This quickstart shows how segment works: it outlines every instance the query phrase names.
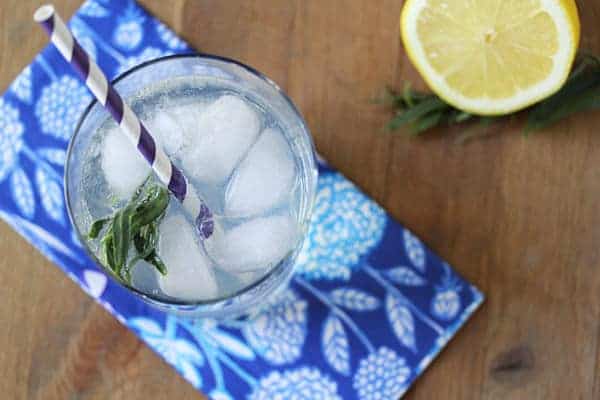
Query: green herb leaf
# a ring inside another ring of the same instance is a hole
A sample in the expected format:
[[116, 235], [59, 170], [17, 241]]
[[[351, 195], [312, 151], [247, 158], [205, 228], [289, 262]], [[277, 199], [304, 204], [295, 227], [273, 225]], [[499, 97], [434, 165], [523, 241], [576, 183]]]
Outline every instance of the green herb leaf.
[[[561, 120], [579, 112], [600, 108], [600, 57], [587, 54], [580, 54], [565, 85], [555, 94], [523, 111], [527, 116], [524, 132], [527, 133], [543, 129]], [[418, 135], [440, 125], [454, 125], [470, 122], [480, 123], [486, 126], [493, 122], [498, 122], [511, 117], [520, 112], [498, 117], [489, 117], [476, 115], [456, 109], [434, 94], [413, 91], [408, 83], [401, 92], [387, 91], [382, 102], [391, 106], [396, 113], [386, 126], [387, 130], [393, 131], [406, 126], [411, 134]]]
[[[166, 274], [167, 269], [157, 253], [158, 237], [158, 226], [164, 215], [170, 199], [168, 189], [155, 184], [149, 184], [148, 178], [136, 191], [128, 203], [113, 215], [96, 221], [92, 225], [87, 239], [92, 240], [96, 239], [103, 229], [108, 226], [100, 242], [101, 255], [102, 261], [117, 277], [129, 283], [131, 278], [130, 272], [135, 263], [142, 259], [153, 265], [162, 274]], [[135, 254], [129, 262], [127, 261], [132, 248]]]
[[399, 113], [390, 121], [388, 128], [393, 130], [398, 128], [401, 126], [413, 123], [418, 124], [419, 120], [427, 116], [430, 112], [444, 110], [449, 106], [436, 96], [432, 96], [421, 101], [417, 104], [415, 103], [411, 103], [415, 105], [409, 107], [407, 110]]
[[156, 248], [158, 240], [158, 228], [155, 222], [141, 228], [134, 237], [134, 245], [138, 254], [138, 256], [144, 259], [150, 255]]
[[163, 276], [167, 274], [167, 269], [165, 265], [155, 251], [153, 250], [150, 254], [145, 257], [142, 257], [138, 255], [133, 258], [128, 265], [127, 270], [128, 275], [131, 270], [137, 262], [143, 260], [154, 266]]
[[103, 238], [101, 242], [103, 259], [107, 266], [116, 274], [118, 274], [118, 272], [114, 257], [114, 253], [113, 238], [112, 231]]
[[428, 114], [418, 120], [413, 124], [411, 129], [412, 133], [416, 135], [429, 129], [437, 125], [442, 118], [444, 113], [443, 110], [439, 110]]
[[115, 264], [117, 274], [122, 269], [126, 262], [129, 250], [131, 238], [130, 232], [131, 214], [130, 210], [128, 207], [116, 213], [113, 224], [113, 232], [114, 254]]
[[169, 203], [169, 193], [164, 187], [154, 186], [148, 190], [148, 193], [138, 206], [136, 208], [134, 216], [134, 225], [137, 227], [141, 227], [155, 221], [163, 215]]
[[600, 63], [597, 65], [585, 65], [577, 69], [571, 76], [562, 88], [555, 94], [549, 98], [533, 106], [529, 114], [525, 129], [526, 132], [542, 129], [551, 125], [575, 113], [598, 107], [600, 102]]
[[88, 235], [87, 235], [89, 239], [96, 239], [106, 224], [107, 223], [112, 219], [110, 218], [103, 218], [93, 222], [89, 230]]
[[145, 260], [154, 266], [163, 276], [167, 274], [167, 269], [165, 265], [155, 252], [152, 253], [152, 254], [148, 256]]
[[147, 254], [145, 253], [148, 246], [147, 247], [146, 236], [147, 226], [145, 226], [141, 228], [135, 234], [133, 240], [134, 246], [137, 252], [138, 256], [139, 256], [143, 259]]
[[467, 121], [472, 118], [473, 118], [473, 115], [463, 111], [457, 110], [453, 110], [452, 117], [451, 115], [450, 122], [457, 123], [459, 123]]

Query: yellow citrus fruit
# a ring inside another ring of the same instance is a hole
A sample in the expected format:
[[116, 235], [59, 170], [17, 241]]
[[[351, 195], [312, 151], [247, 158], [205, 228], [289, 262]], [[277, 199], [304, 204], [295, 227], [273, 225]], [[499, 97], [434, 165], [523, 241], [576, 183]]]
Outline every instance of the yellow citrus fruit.
[[402, 11], [400, 23], [403, 43], [410, 59], [433, 91], [448, 103], [458, 108], [475, 114], [490, 115], [506, 114], [526, 107], [547, 97], [555, 92], [563, 85], [569, 74], [579, 42], [580, 26], [575, 0], [407, 0]]

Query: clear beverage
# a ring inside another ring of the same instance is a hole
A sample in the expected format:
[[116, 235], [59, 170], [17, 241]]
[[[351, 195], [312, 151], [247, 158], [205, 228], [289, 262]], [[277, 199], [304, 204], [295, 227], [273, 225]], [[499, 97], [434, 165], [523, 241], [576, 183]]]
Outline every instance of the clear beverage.
[[[215, 216], [215, 231], [209, 239], [201, 241], [180, 204], [172, 197], [158, 227], [157, 253], [167, 269], [166, 274], [160, 274], [154, 266], [143, 260], [132, 262], [128, 277], [116, 276], [117, 280], [153, 304], [175, 311], [218, 317], [239, 313], [258, 303], [288, 280], [306, 231], [316, 183], [316, 171], [312, 142], [303, 122], [293, 106], [274, 84], [247, 67], [229, 60], [195, 56], [181, 56], [156, 61], [138, 68], [120, 80], [116, 86], [175, 164], [182, 169], [189, 182], [204, 199]], [[71, 144], [67, 166], [67, 192], [70, 214], [79, 233], [83, 236], [95, 220], [112, 214], [124, 206], [140, 186], [158, 183], [150, 168], [104, 111], [96, 104], [84, 117]], [[85, 240], [86, 247], [98, 262], [104, 261], [99, 240]], [[130, 251], [129, 262], [136, 255]]]

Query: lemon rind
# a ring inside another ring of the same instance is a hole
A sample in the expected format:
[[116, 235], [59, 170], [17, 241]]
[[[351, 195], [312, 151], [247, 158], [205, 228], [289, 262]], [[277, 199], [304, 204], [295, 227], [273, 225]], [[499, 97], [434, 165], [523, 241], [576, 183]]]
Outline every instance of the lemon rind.
[[474, 114], [485, 115], [499, 115], [514, 112], [527, 107], [551, 95], [560, 89], [568, 77], [575, 55], [579, 39], [579, 25], [575, 3], [565, 6], [554, 0], [541, 0], [541, 4], [544, 9], [555, 20], [558, 36], [558, 50], [553, 57], [554, 67], [549, 75], [543, 80], [523, 90], [519, 90], [517, 94], [506, 99], [476, 98], [468, 98], [447, 85], [443, 77], [438, 74], [428, 62], [425, 52], [418, 39], [417, 28], [418, 15], [427, 4], [427, 0], [407, 0], [401, 15], [401, 35], [404, 46], [410, 60], [432, 90], [443, 100], [457, 108]]

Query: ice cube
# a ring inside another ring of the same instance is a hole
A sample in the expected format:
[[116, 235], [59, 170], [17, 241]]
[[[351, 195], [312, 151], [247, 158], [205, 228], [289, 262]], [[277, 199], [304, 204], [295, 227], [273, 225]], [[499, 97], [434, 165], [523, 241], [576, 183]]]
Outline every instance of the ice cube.
[[239, 272], [227, 272], [219, 268], [215, 268], [215, 274], [219, 287], [219, 293], [224, 296], [227, 296], [236, 293], [245, 288], [246, 288], [260, 279], [266, 272], [262, 270], [241, 273]]
[[147, 162], [125, 135], [116, 125], [106, 131], [101, 156], [101, 167], [105, 177], [113, 193], [120, 199], [129, 199], [136, 189], [145, 179], [151, 173], [151, 168]]
[[240, 273], [236, 273], [235, 277], [236, 276], [243, 287], [245, 287], [249, 286], [257, 281], [261, 278], [263, 277], [266, 272], [266, 270], [258, 270], [256, 271], [246, 272]]
[[185, 142], [189, 142], [191, 136], [197, 133], [197, 129], [196, 128], [199, 122], [199, 118], [202, 110], [207, 106], [197, 102], [183, 105], [177, 105], [168, 109], [169, 112], [183, 128]]
[[[183, 145], [186, 150], [186, 155], [189, 151], [189, 145], [193, 144], [193, 141], [198, 132], [197, 126], [198, 126], [200, 115], [202, 111], [207, 106], [197, 102], [191, 103], [193, 104], [178, 105], [169, 109], [170, 114], [174, 117], [183, 129]], [[181, 157], [181, 154], [177, 155]]]
[[131, 283], [133, 287], [145, 293], [152, 294], [158, 294], [158, 287], [157, 276], [158, 274], [154, 266], [150, 264], [143, 260], [139, 260], [133, 267], [131, 271]]
[[294, 181], [296, 170], [294, 159], [288, 144], [282, 133], [279, 129], [268, 128], [260, 136], [247, 155], [235, 170], [226, 190], [225, 199], [225, 215], [253, 215], [263, 213], [281, 203], [285, 198], [289, 198]]
[[215, 230], [212, 236], [203, 242], [209, 256], [216, 262], [217, 267], [229, 272], [247, 272], [270, 268], [280, 262], [295, 245], [299, 237], [298, 224], [289, 216], [274, 216], [270, 217], [256, 218], [227, 229], [220, 228]]
[[190, 222], [181, 214], [167, 215], [160, 225], [159, 230], [159, 254], [167, 269], [167, 275], [158, 275], [158, 283], [161, 290], [166, 294], [175, 298], [188, 301], [197, 300], [204, 300], [216, 297], [218, 293], [218, 288], [213, 269], [210, 262], [195, 239], [196, 233]]
[[224, 182], [237, 164], [257, 138], [260, 128], [260, 121], [257, 112], [241, 98], [230, 95], [224, 95], [208, 106], [199, 116], [192, 135], [187, 137], [182, 154], [183, 166], [189, 176], [205, 182], [214, 183]]
[[178, 122], [170, 110], [160, 110], [143, 122], [149, 132], [162, 147], [169, 156], [176, 156], [183, 146], [184, 134], [182, 126]]

